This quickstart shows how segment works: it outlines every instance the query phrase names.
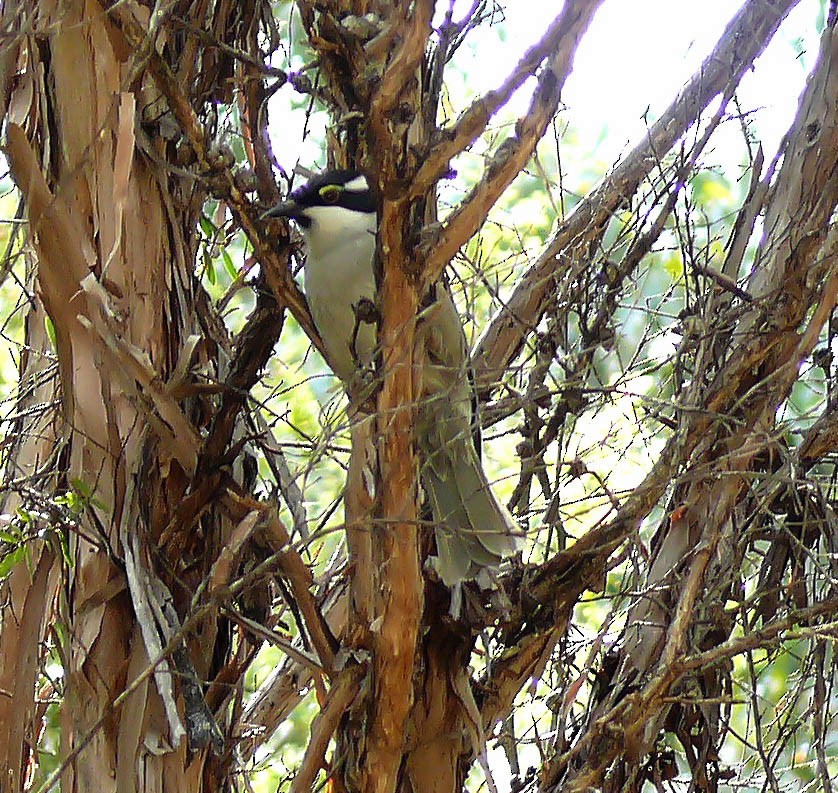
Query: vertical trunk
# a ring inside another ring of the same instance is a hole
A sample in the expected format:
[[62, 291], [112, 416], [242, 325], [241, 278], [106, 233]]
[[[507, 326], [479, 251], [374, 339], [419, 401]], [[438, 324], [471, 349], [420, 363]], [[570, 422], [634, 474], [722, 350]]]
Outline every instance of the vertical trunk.
[[[9, 575], [3, 596], [10, 606], [3, 611], [0, 635], [0, 690], [9, 695], [0, 696], [0, 767], [4, 772], [1, 785], [11, 791], [20, 791], [28, 757], [27, 747], [36, 745], [39, 728], [34, 717], [34, 698], [39, 665], [40, 641], [47, 627], [56, 578], [54, 546], [39, 540], [30, 545], [30, 564], [17, 564]], [[17, 407], [17, 417], [8, 437], [13, 445], [8, 449], [10, 464], [6, 473], [7, 482], [19, 481], [50, 492], [55, 486], [54, 461], [62, 432], [61, 413], [54, 408], [60, 396], [57, 377], [57, 366], [50, 356], [51, 346], [46, 329], [44, 309], [39, 303], [26, 314], [25, 334], [29, 346], [21, 354], [20, 371], [20, 396]], [[21, 502], [11, 486], [3, 497], [2, 512], [12, 515]], [[31, 259], [27, 256], [27, 285], [32, 293], [34, 269]]]
[[[154, 161], [152, 147], [137, 138], [139, 118], [153, 98], [153, 85], [143, 79], [140, 93], [132, 54], [97, 2], [43, 2], [31, 7], [34, 34], [22, 41], [19, 79], [11, 96], [7, 151], [12, 171], [26, 201], [38, 267], [35, 294], [54, 323], [60, 379], [61, 408], [46, 424], [54, 432], [28, 437], [17, 456], [24, 468], [44, 464], [52, 455], [51, 478], [37, 482], [44, 493], [71, 489], [92, 494], [75, 527], [62, 527], [72, 565], [65, 572], [66, 587], [55, 601], [59, 559], [49, 544], [37, 545], [32, 568], [21, 564], [10, 581], [15, 619], [3, 619], [1, 689], [15, 691], [15, 700], [0, 699], [0, 721], [6, 740], [0, 740], [0, 767], [9, 769], [3, 790], [22, 790], [23, 770], [37, 741], [27, 709], [31, 707], [39, 641], [57, 601], [66, 630], [58, 650], [64, 663], [64, 703], [61, 711], [62, 757], [70, 758], [61, 777], [63, 791], [198, 790], [201, 760], [188, 763], [186, 747], [149, 676], [115, 705], [124, 688], [148, 667], [150, 659], [130, 600], [123, 562], [128, 544], [140, 550], [167, 525], [188, 479], [187, 439], [177, 437], [177, 423], [170, 425], [169, 444], [148, 429], [161, 420], [138, 385], [144, 377], [164, 383], [173, 372], [183, 339], [195, 329], [191, 267], [195, 254], [196, 209], [201, 204], [192, 181], [180, 181]], [[30, 344], [42, 318], [36, 310], [29, 318]]]

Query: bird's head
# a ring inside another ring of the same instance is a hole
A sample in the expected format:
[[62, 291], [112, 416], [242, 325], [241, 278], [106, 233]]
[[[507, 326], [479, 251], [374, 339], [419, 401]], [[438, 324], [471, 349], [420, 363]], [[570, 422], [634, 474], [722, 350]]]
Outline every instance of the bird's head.
[[310, 247], [327, 246], [362, 235], [368, 235], [375, 229], [376, 217], [376, 206], [366, 178], [356, 170], [332, 170], [314, 176], [305, 184], [293, 191], [287, 200], [265, 213], [265, 217], [286, 217], [298, 223]]

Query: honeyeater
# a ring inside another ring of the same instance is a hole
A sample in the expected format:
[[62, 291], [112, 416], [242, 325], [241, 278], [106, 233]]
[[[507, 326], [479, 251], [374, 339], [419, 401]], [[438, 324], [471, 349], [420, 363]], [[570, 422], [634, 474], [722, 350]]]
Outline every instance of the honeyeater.
[[[488, 580], [481, 572], [494, 570], [503, 558], [517, 551], [520, 531], [512, 516], [492, 492], [480, 461], [480, 441], [466, 340], [460, 318], [445, 284], [436, 284], [416, 319], [417, 350], [422, 350], [416, 381], [421, 389], [414, 430], [421, 468], [421, 483], [431, 508], [437, 551], [431, 562], [445, 585], [454, 586], [467, 579]], [[376, 203], [364, 175], [354, 170], [333, 170], [317, 175], [290, 194], [289, 199], [270, 210], [267, 216], [291, 218], [299, 225], [305, 244], [304, 287], [311, 314], [326, 351], [328, 363], [350, 392], [362, 376], [374, 370], [377, 346], [375, 257], [377, 218]]]

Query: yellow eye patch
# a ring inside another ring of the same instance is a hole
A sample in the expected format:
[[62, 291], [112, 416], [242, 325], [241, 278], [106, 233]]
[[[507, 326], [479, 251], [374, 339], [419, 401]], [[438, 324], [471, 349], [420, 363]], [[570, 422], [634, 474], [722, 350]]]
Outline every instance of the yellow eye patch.
[[318, 190], [319, 194], [324, 203], [331, 204], [336, 203], [339, 199], [343, 190], [342, 186], [334, 185], [325, 185]]

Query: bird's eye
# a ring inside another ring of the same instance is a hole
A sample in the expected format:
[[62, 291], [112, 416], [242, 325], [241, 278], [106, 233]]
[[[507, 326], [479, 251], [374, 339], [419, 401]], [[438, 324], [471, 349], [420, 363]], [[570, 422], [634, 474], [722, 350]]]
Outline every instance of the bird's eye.
[[338, 185], [326, 185], [319, 190], [319, 194], [324, 203], [329, 204], [334, 204], [339, 200], [342, 190]]

